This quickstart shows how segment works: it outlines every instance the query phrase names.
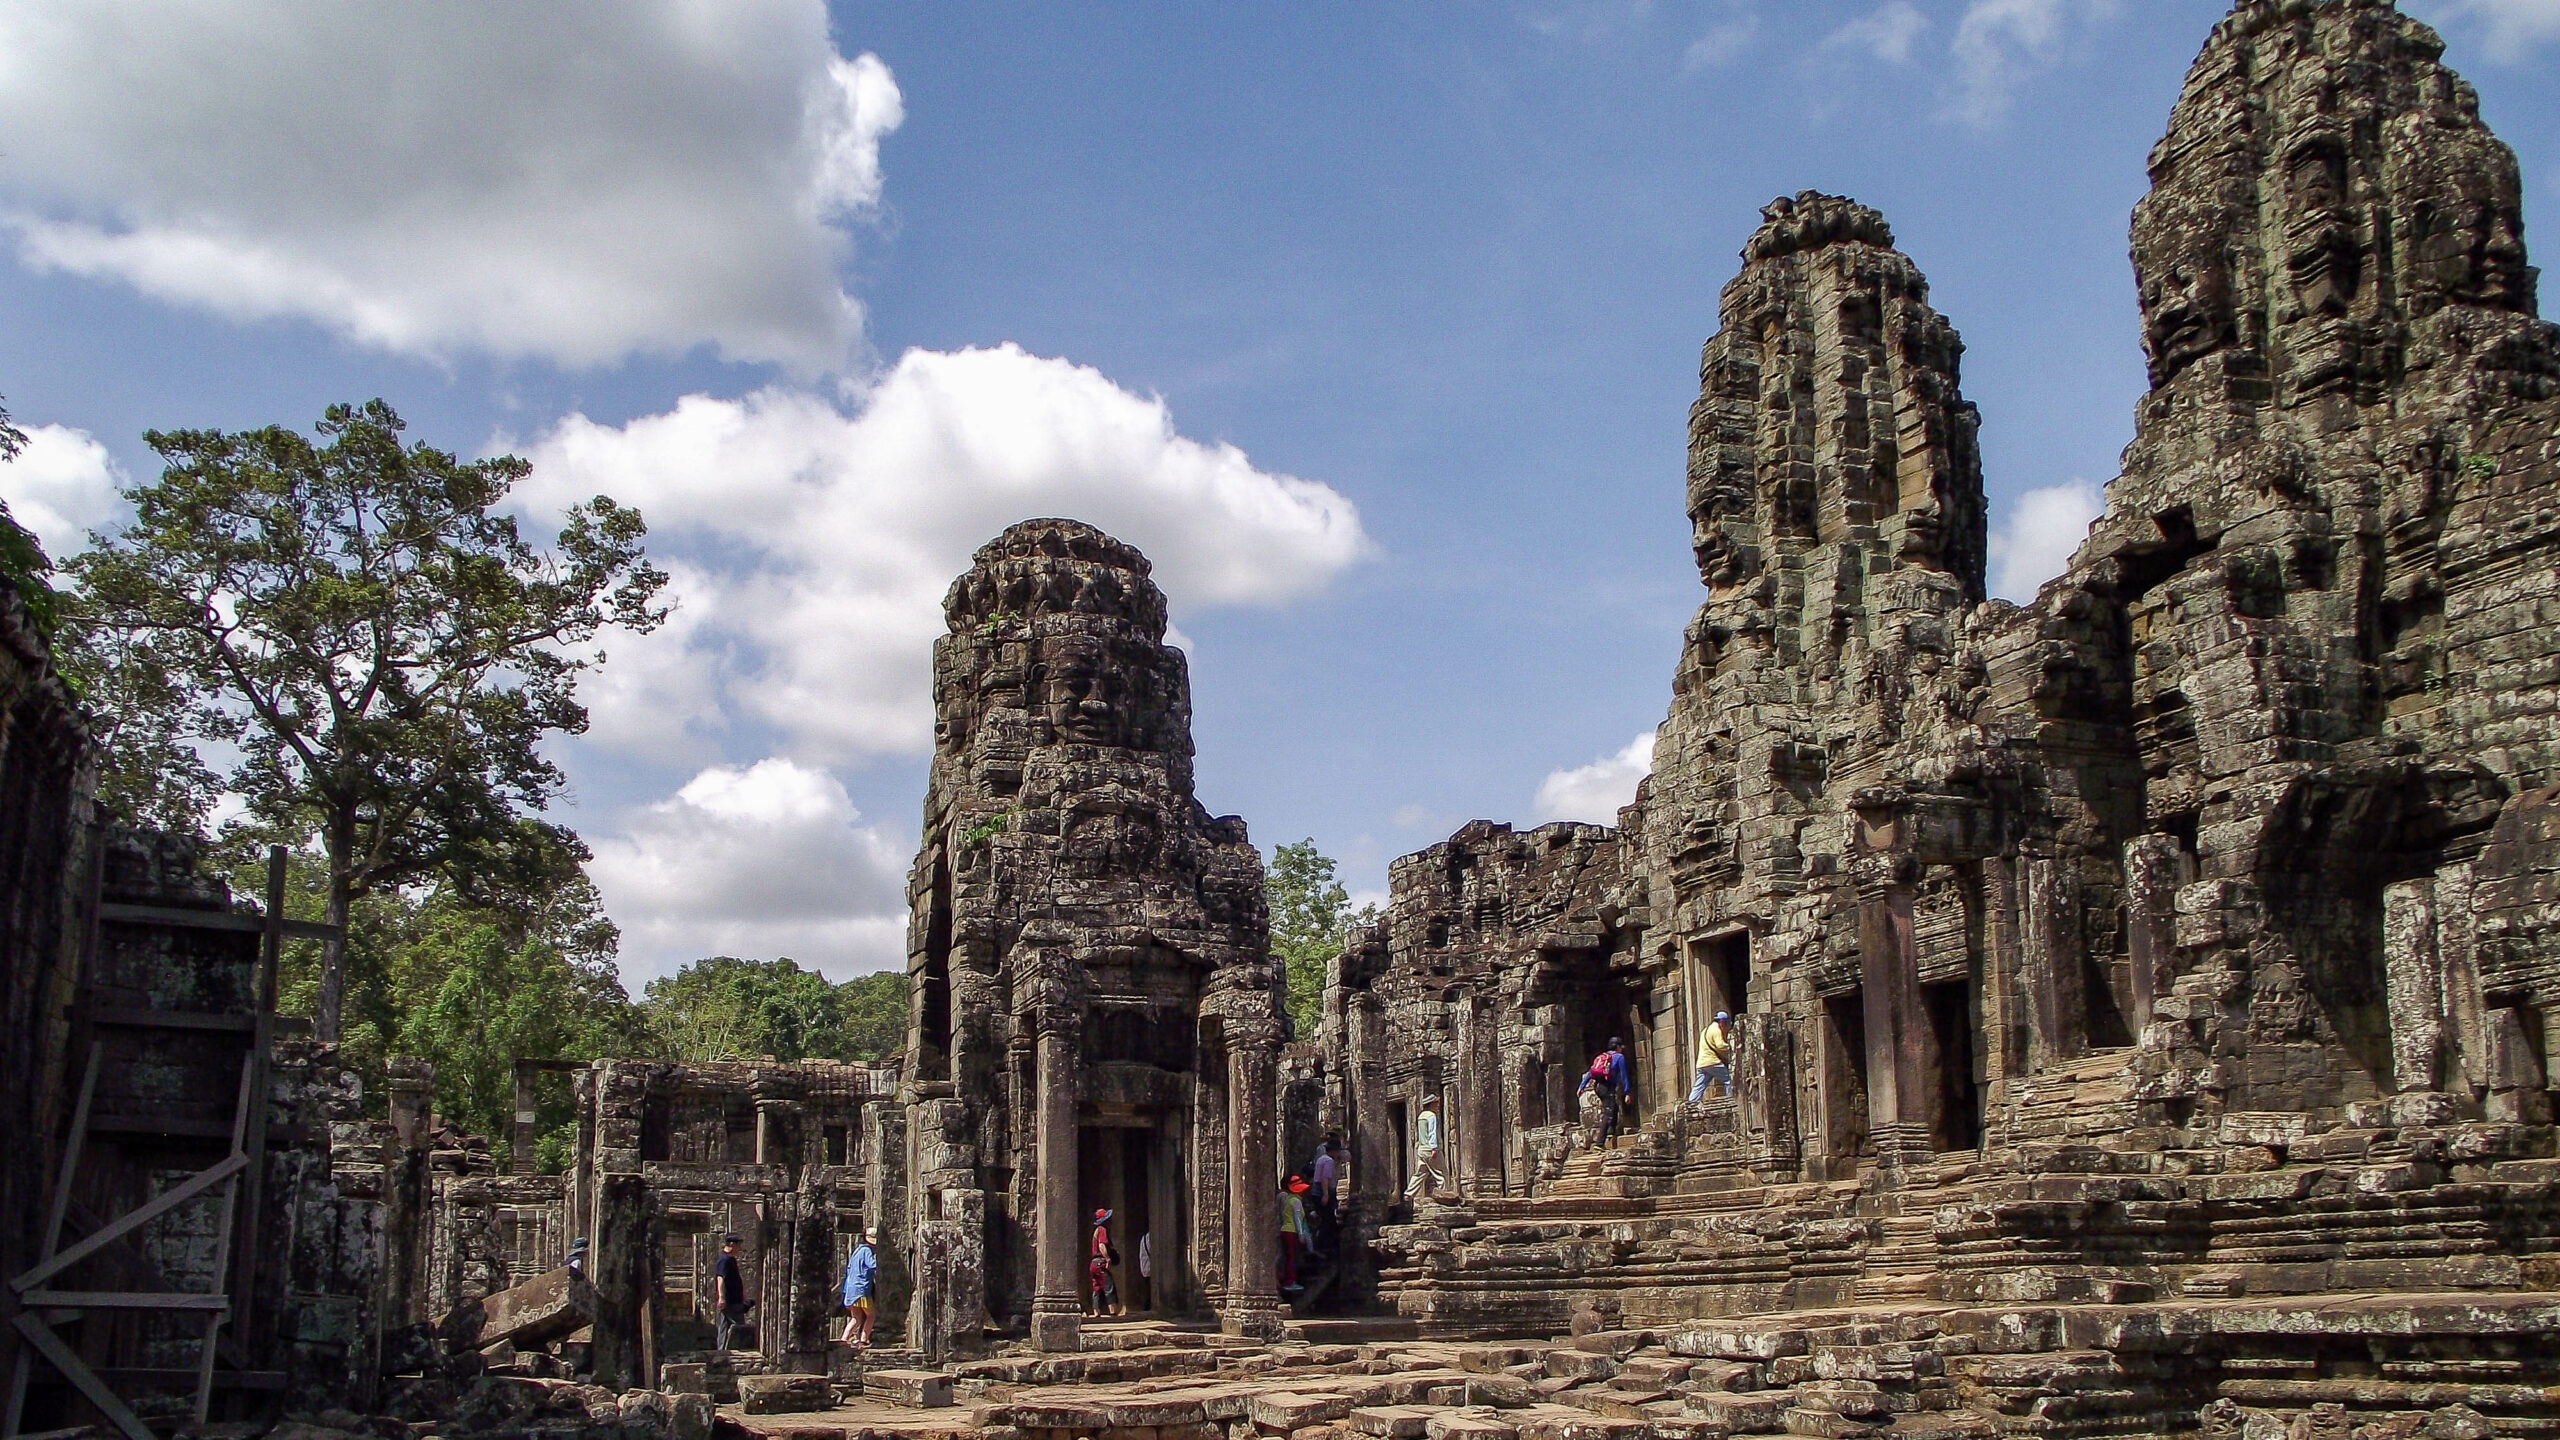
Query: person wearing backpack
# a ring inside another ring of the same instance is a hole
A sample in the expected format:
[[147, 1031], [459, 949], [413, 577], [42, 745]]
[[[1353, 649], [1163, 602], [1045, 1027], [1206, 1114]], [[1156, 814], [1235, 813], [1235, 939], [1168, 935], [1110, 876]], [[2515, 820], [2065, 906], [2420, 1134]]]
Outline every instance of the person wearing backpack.
[[1615, 1051], [1604, 1051], [1594, 1057], [1577, 1087], [1577, 1094], [1596, 1091], [1602, 1108], [1602, 1118], [1598, 1143], [1606, 1146], [1615, 1136], [1619, 1128], [1619, 1091], [1615, 1076]]
[[1106, 1207], [1094, 1212], [1088, 1267], [1090, 1287], [1089, 1308], [1093, 1318], [1116, 1317], [1123, 1313], [1112, 1272], [1121, 1258], [1110, 1242], [1108, 1226], [1114, 1212]]

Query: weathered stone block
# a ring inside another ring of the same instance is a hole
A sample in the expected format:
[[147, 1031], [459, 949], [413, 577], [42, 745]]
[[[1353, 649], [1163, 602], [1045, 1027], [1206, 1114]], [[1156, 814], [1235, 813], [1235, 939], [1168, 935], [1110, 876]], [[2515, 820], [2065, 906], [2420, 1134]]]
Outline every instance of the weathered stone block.
[[742, 1411], [751, 1414], [807, 1413], [833, 1408], [832, 1384], [823, 1375], [742, 1375], [737, 1381]]

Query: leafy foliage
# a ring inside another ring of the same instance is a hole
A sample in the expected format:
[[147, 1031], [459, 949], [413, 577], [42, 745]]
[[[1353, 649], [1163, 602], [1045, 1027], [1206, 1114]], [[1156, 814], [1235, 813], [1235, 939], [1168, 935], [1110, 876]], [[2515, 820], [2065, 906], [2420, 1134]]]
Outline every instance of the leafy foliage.
[[[608, 627], [648, 631], [665, 615], [651, 604], [666, 578], [643, 558], [641, 516], [601, 496], [571, 509], [550, 553], [537, 549], [497, 507], [530, 467], [514, 456], [469, 462], [423, 444], [402, 447], [400, 418], [381, 401], [332, 407], [317, 428], [322, 445], [289, 430], [151, 432], [145, 437], [167, 463], [160, 480], [127, 492], [137, 511], [127, 528], [65, 567], [79, 585], [82, 620], [99, 652], [145, 657], [174, 694], [196, 704], [177, 732], [236, 745], [242, 761], [224, 781], [259, 823], [279, 832], [316, 834], [326, 861], [326, 918], [343, 924], [360, 897], [421, 883], [531, 893], [525, 884], [586, 853], [573, 834], [523, 819], [543, 809], [563, 779], [537, 747], [545, 736], [586, 726], [572, 689], [592, 641]], [[345, 958], [330, 945], [313, 1005], [324, 1040], [342, 1034]]]
[[[15, 587], [39, 633], [50, 636], [58, 621], [56, 596], [47, 579], [54, 566], [35, 536], [19, 525], [9, 511], [5, 501], [0, 499], [0, 575]], [[0, 464], [15, 459], [23, 450], [29, 437], [12, 422], [4, 404], [0, 406]]]
[[1265, 890], [1270, 915], [1272, 951], [1283, 961], [1288, 1011], [1294, 1035], [1312, 1040], [1320, 1023], [1327, 964], [1344, 949], [1352, 928], [1373, 923], [1378, 916], [1374, 906], [1352, 909], [1346, 889], [1336, 877], [1336, 864], [1309, 839], [1278, 846], [1265, 870]]
[[698, 961], [672, 976], [649, 982], [641, 1008], [656, 1043], [672, 1058], [701, 1061], [753, 1059], [867, 1061], [885, 1059], [899, 1052], [906, 1041], [909, 984], [903, 972], [881, 972], [838, 984], [786, 957], [764, 962], [722, 956]]

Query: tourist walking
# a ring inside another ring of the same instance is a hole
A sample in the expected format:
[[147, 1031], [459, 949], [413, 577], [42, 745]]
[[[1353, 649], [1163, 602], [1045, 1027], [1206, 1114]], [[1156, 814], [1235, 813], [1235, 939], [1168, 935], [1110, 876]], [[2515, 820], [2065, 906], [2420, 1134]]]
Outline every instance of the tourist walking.
[[1437, 1095], [1425, 1095], [1421, 1102], [1422, 1109], [1415, 1127], [1414, 1142], [1414, 1169], [1404, 1195], [1409, 1200], [1425, 1192], [1426, 1187], [1436, 1197], [1446, 1184], [1439, 1168], [1442, 1145], [1442, 1126]]
[[1312, 1239], [1306, 1215], [1305, 1197], [1310, 1188], [1303, 1176], [1292, 1174], [1281, 1186], [1279, 1220], [1281, 1249], [1280, 1262], [1280, 1287], [1285, 1293], [1304, 1289], [1302, 1265]]
[[874, 1244], [876, 1232], [865, 1228], [851, 1254], [842, 1287], [842, 1300], [849, 1316], [845, 1340], [855, 1351], [865, 1350], [871, 1337], [874, 1314], [873, 1292], [878, 1266]]
[[716, 1313], [716, 1349], [725, 1355], [730, 1350], [733, 1331], [744, 1323], [749, 1308], [739, 1258], [740, 1237], [733, 1232], [724, 1236], [721, 1251], [714, 1264], [714, 1301]]
[[[1596, 1143], [1606, 1145], [1618, 1134], [1620, 1110], [1620, 1091], [1615, 1079], [1615, 1056], [1613, 1051], [1604, 1051], [1594, 1057], [1577, 1086], [1577, 1095], [1588, 1093], [1596, 1097], [1601, 1117]], [[1586, 1109], [1584, 1123], [1588, 1125], [1588, 1114]]]
[[1608, 1047], [1611, 1060], [1611, 1078], [1615, 1088], [1617, 1105], [1616, 1126], [1621, 1132], [1635, 1128], [1636, 1098], [1632, 1081], [1632, 1063], [1625, 1050], [1625, 1041], [1613, 1036]]
[[1112, 1272], [1119, 1260], [1118, 1252], [1110, 1245], [1108, 1226], [1114, 1212], [1106, 1207], [1095, 1211], [1089, 1251], [1088, 1268], [1090, 1287], [1089, 1306], [1093, 1317], [1116, 1316], [1123, 1314]]
[[1319, 1147], [1312, 1169], [1311, 1192], [1316, 1250], [1320, 1253], [1331, 1253], [1339, 1229], [1338, 1193], [1339, 1165], [1335, 1157], [1336, 1143], [1329, 1136]]
[[1711, 1083], [1720, 1084], [1726, 1097], [1732, 1096], [1730, 1014], [1720, 1010], [1700, 1033], [1698, 1039], [1695, 1078], [1688, 1098], [1691, 1103], [1702, 1102]]

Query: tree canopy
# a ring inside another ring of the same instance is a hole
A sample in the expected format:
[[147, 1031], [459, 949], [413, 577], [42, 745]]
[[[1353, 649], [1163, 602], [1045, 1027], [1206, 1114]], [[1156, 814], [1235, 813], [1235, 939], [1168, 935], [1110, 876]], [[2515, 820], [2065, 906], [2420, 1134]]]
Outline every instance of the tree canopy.
[[[312, 440], [288, 429], [151, 431], [145, 437], [167, 464], [159, 480], [127, 491], [136, 518], [64, 568], [77, 584], [78, 625], [99, 672], [141, 695], [159, 692], [179, 719], [163, 734], [143, 728], [109, 764], [129, 774], [163, 741], [222, 740], [241, 756], [221, 785], [244, 799], [254, 820], [278, 832], [316, 836], [325, 861], [326, 919], [345, 925], [357, 898], [430, 880], [456, 893], [518, 891], [586, 855], [574, 834], [533, 821], [563, 781], [537, 747], [545, 735], [583, 731], [587, 715], [572, 693], [602, 631], [654, 629], [666, 613], [653, 603], [666, 578], [643, 557], [641, 516], [601, 495], [571, 509], [549, 550], [536, 547], [498, 507], [530, 468], [512, 455], [468, 462], [422, 443], [402, 446], [400, 417], [381, 400], [330, 407]], [[323, 1039], [342, 1035], [345, 949], [333, 942], [324, 955], [313, 1005]]]
[[1283, 961], [1288, 1011], [1295, 1036], [1312, 1040], [1320, 1021], [1327, 964], [1343, 950], [1352, 928], [1375, 921], [1375, 907], [1352, 908], [1346, 888], [1336, 878], [1336, 864], [1310, 838], [1277, 847], [1265, 871], [1265, 889], [1271, 924], [1272, 951]]
[[722, 956], [706, 959], [648, 984], [641, 1007], [655, 1042], [671, 1058], [702, 1061], [753, 1059], [875, 1061], [900, 1053], [906, 1039], [909, 989], [905, 974], [888, 970], [838, 984], [785, 958], [761, 962]]
[[[55, 597], [47, 579], [53, 565], [35, 536], [16, 522], [4, 500], [0, 500], [0, 577], [9, 581], [17, 590], [39, 632], [50, 635], [56, 622]], [[0, 405], [0, 464], [18, 458], [29, 439], [12, 421], [4, 403]]]

